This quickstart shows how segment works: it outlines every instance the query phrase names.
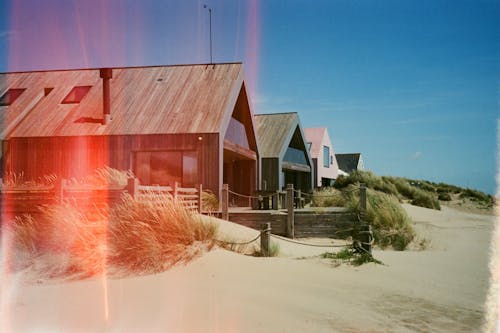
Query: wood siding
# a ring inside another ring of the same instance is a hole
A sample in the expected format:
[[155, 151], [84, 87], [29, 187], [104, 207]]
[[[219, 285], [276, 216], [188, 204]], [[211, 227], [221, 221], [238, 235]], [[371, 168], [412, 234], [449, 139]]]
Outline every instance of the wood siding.
[[266, 191], [272, 191], [281, 190], [280, 182], [280, 178], [281, 172], [278, 158], [262, 158], [261, 162], [262, 168], [262, 173], [261, 175], [262, 179], [261, 190]]
[[163, 135], [149, 135], [74, 137], [24, 138], [12, 139], [5, 143], [6, 149], [5, 171], [12, 171], [18, 174], [23, 172], [25, 179], [35, 179], [51, 174], [58, 174], [64, 178], [83, 177], [91, 173], [94, 169], [103, 167], [107, 165], [120, 170], [128, 170], [133, 168], [133, 152], [140, 151], [185, 150], [194, 150], [198, 152], [198, 178], [201, 182], [204, 189], [209, 189], [215, 193], [219, 193], [219, 159], [218, 134], [187, 134], [181, 135], [165, 134]]

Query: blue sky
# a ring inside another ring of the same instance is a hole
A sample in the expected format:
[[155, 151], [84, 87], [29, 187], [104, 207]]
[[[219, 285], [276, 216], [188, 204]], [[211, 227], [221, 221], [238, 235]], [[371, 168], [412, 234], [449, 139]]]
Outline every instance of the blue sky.
[[362, 152], [367, 167], [379, 175], [394, 175], [448, 182], [494, 193], [495, 187], [500, 81], [500, 0], [451, 1], [293, 0], [239, 1], [235, 0], [185, 1], [117, 1], [26, 0], [22, 1], [0, 1], [0, 71], [194, 63], [209, 62], [208, 13], [203, 4], [212, 8], [214, 62], [244, 61], [247, 73], [247, 81], [255, 113], [298, 111], [304, 127], [327, 127], [336, 152]]

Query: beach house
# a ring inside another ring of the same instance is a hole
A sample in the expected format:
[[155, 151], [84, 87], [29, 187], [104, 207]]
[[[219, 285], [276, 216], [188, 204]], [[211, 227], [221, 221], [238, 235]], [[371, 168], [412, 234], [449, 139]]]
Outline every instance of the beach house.
[[261, 189], [265, 191], [272, 191], [281, 190], [288, 184], [293, 184], [295, 188], [309, 193], [313, 187], [313, 165], [306, 142], [300, 120], [297, 113], [292, 113], [257, 114], [254, 116], [257, 136], [259, 143], [262, 168], [261, 169]]
[[121, 170], [132, 170], [143, 184], [167, 185], [178, 182], [185, 186], [199, 185], [219, 194], [223, 183], [228, 183], [231, 190], [250, 195], [259, 187], [259, 151], [255, 133], [253, 113], [246, 91], [243, 65], [239, 63], [214, 64], [62, 70], [7, 73], [0, 74], [0, 112], [2, 116], [1, 136], [2, 144], [1, 154], [4, 172], [22, 173], [26, 179], [35, 179], [52, 173], [68, 178], [85, 176], [97, 168], [108, 166]]
[[313, 175], [314, 187], [316, 188], [332, 186], [338, 175], [338, 166], [333, 147], [327, 129], [323, 127], [321, 128], [305, 128], [304, 131], [308, 147], [314, 166]]

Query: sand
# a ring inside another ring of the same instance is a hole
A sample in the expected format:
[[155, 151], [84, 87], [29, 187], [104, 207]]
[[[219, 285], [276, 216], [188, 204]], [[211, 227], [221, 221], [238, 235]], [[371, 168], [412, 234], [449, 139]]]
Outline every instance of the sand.
[[[260, 258], [242, 255], [222, 249], [215, 249], [185, 265], [177, 266], [162, 274], [118, 279], [98, 279], [64, 283], [23, 284], [19, 282], [22, 276], [3, 276], [0, 327], [1, 332], [356, 332], [480, 332], [489, 280], [488, 263], [489, 245], [493, 232], [495, 216], [468, 214], [444, 206], [441, 212], [405, 205], [415, 224], [417, 231], [431, 242], [426, 250], [401, 252], [374, 250], [374, 256], [385, 265], [369, 264], [357, 267], [319, 258], [319, 254], [331, 249], [315, 247], [307, 247], [279, 241], [281, 250], [279, 258]], [[221, 222], [219, 237], [236, 240], [252, 239], [259, 232], [226, 222]], [[333, 242], [326, 239], [303, 240], [323, 244]]]

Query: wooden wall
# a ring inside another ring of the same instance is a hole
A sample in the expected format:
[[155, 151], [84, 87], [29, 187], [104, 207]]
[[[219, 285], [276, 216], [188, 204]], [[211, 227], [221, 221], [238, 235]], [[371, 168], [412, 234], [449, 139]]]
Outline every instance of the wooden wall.
[[[280, 185], [280, 179], [279, 179], [281, 172], [279, 164], [278, 158], [262, 158], [261, 163], [262, 166], [261, 171], [261, 190], [272, 191], [281, 190]], [[264, 185], [266, 182], [266, 186]]]
[[97, 168], [108, 166], [121, 170], [128, 170], [133, 168], [133, 151], [175, 150], [198, 150], [198, 179], [202, 181], [204, 189], [209, 189], [215, 193], [219, 193], [219, 141], [218, 134], [160, 134], [155, 135], [96, 136], [82, 137], [51, 137], [13, 138], [4, 143], [4, 160], [6, 172], [24, 173], [24, 179], [36, 179], [45, 175], [56, 174], [68, 179], [73, 177], [77, 178], [84, 177]]
[[[317, 237], [344, 238], [351, 234], [350, 230], [357, 221], [357, 217], [351, 213], [342, 211], [334, 212], [328, 212], [316, 213], [296, 211], [294, 217], [294, 233], [296, 238]], [[285, 236], [286, 232], [287, 214], [268, 211], [255, 211], [251, 212], [229, 212], [229, 221], [255, 229], [260, 230], [262, 223], [271, 223], [272, 234]]]

